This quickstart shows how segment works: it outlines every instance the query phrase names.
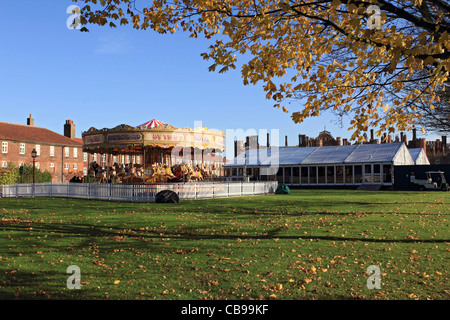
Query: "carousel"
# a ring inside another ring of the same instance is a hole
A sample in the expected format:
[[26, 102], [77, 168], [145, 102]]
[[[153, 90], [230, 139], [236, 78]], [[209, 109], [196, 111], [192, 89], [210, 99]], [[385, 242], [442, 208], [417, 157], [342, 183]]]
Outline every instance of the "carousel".
[[202, 126], [193, 129], [189, 128], [177, 128], [154, 119], [135, 127], [123, 124], [113, 128], [97, 129], [93, 127], [82, 133], [83, 143], [83, 151], [88, 154], [89, 169], [88, 176], [90, 181], [94, 180], [100, 182], [143, 183], [186, 182], [204, 180], [212, 180], [220, 174], [223, 164], [221, 155], [224, 150], [224, 131], [212, 130]]

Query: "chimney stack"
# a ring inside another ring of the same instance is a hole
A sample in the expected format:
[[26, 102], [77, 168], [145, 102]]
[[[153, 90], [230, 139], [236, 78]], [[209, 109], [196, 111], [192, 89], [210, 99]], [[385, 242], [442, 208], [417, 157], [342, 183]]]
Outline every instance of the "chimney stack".
[[234, 143], [234, 151], [235, 157], [242, 153], [243, 153], [244, 149], [244, 145], [243, 141], [239, 140], [235, 140]]
[[267, 134], [267, 148], [271, 147], [270, 146], [270, 136], [268, 132]]
[[27, 117], [27, 125], [32, 126], [34, 126], [34, 117], [33, 119], [31, 114], [30, 114], [28, 119]]
[[66, 122], [64, 126], [64, 136], [65, 136], [71, 139], [75, 138], [75, 125], [72, 120], [66, 120]]
[[443, 156], [446, 156], [447, 152], [447, 136], [443, 136], [441, 137], [442, 143], [442, 152]]
[[420, 139], [419, 140], [419, 147], [423, 149], [426, 154], [426, 139], [424, 138]]
[[286, 134], [285, 139], [285, 145], [287, 148], [288, 144], [288, 137]]

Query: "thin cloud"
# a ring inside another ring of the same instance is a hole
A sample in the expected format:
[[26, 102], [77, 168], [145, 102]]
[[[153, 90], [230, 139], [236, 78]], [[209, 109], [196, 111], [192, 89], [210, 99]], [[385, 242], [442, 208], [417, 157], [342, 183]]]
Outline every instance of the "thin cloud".
[[106, 55], [111, 55], [122, 54], [126, 53], [130, 51], [131, 47], [128, 40], [126, 39], [124, 35], [111, 35], [105, 37], [99, 38], [99, 43], [97, 47], [94, 51], [95, 54]]

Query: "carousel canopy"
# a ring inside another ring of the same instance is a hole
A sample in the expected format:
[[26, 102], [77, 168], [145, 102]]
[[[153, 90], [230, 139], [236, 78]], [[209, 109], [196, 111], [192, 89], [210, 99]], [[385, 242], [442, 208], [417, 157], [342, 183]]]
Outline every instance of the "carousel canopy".
[[146, 122], [138, 126], [140, 128], [155, 128], [159, 126], [159, 125], [163, 125], [166, 123], [160, 122], [162, 121], [156, 119], [152, 119], [152, 120]]
[[224, 131], [212, 130], [202, 126], [193, 129], [189, 128], [177, 128], [154, 119], [136, 127], [122, 124], [113, 128], [109, 128], [97, 129], [92, 127], [87, 131], [82, 133], [83, 141], [83, 151], [93, 153], [141, 153], [144, 148], [166, 149], [177, 148], [193, 148], [203, 150], [209, 149], [219, 151], [224, 151]]

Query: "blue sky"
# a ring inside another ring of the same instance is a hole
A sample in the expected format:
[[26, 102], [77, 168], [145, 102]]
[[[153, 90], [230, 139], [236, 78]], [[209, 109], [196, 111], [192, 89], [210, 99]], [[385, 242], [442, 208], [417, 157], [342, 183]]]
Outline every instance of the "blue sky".
[[207, 71], [211, 62], [203, 60], [200, 54], [206, 51], [212, 42], [204, 39], [189, 39], [187, 34], [180, 31], [172, 35], [160, 35], [150, 30], [138, 31], [128, 26], [115, 29], [91, 26], [89, 33], [67, 29], [66, 22], [70, 15], [66, 11], [68, 6], [73, 4], [70, 0], [46, 1], [19, 0], [21, 1], [0, 1], [0, 100], [0, 121], [26, 124], [26, 119], [31, 112], [36, 124], [62, 134], [64, 121], [70, 119], [75, 122], [77, 136], [91, 127], [108, 128], [124, 123], [135, 126], [155, 118], [177, 127], [193, 127], [195, 121], [201, 121], [204, 126], [225, 131], [229, 129], [253, 129], [264, 134], [263, 130], [279, 129], [280, 145], [284, 144], [286, 134], [290, 145], [296, 145], [300, 133], [314, 138], [326, 127], [335, 137], [350, 138], [346, 122], [343, 127], [336, 124], [336, 118], [328, 114], [308, 120], [301, 124], [294, 124], [289, 115], [273, 107], [273, 101], [266, 100], [261, 85], [243, 85], [239, 68], [223, 74]]

